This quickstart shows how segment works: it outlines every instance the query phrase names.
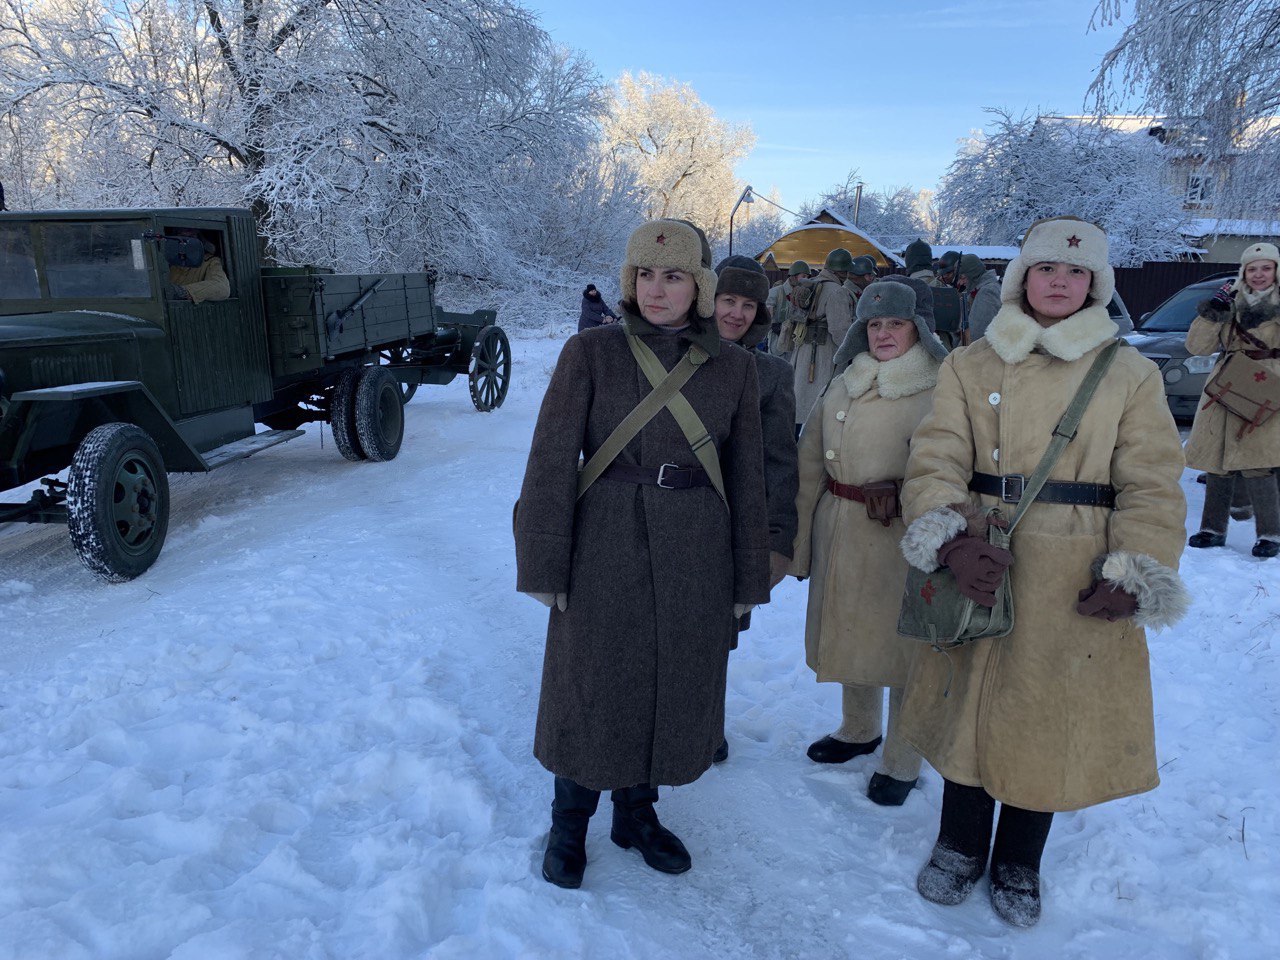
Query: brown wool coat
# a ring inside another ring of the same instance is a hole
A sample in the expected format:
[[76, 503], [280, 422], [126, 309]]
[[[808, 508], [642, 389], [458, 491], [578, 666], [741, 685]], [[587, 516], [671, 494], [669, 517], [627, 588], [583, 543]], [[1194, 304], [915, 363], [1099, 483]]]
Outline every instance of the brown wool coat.
[[[677, 491], [601, 478], [575, 503], [579, 456], [589, 457], [651, 388], [626, 345], [623, 324], [606, 325], [571, 337], [564, 347], [541, 407], [533, 438], [516, 521], [517, 590], [568, 594], [567, 610], [550, 612], [534, 753], [549, 771], [595, 789], [686, 784], [704, 773], [723, 738], [725, 670], [734, 633], [733, 604], [768, 602], [768, 544], [756, 365], [747, 350], [721, 342], [714, 330], [667, 336], [637, 317], [623, 316], [626, 326], [640, 334], [669, 370], [695, 338], [712, 356], [682, 389], [713, 438], [720, 453], [730, 512], [710, 486]], [[619, 462], [649, 466], [698, 464], [672, 415], [663, 409], [622, 452]]]
[[[820, 344], [809, 342], [790, 350], [788, 357], [794, 372], [794, 387], [797, 425], [804, 423], [834, 372], [833, 358], [854, 319], [854, 303], [852, 297], [831, 272], [824, 269], [813, 281], [817, 286], [814, 303], [808, 315], [816, 320], [824, 320], [827, 328], [826, 340]], [[796, 311], [782, 324], [779, 340], [780, 345], [793, 345], [794, 325], [805, 318]], [[812, 380], [810, 376], [811, 364], [813, 368]]]
[[[1243, 420], [1215, 403], [1197, 411], [1189, 441], [1185, 449], [1187, 465], [1195, 469], [1220, 474], [1236, 471], [1280, 466], [1280, 415], [1274, 415], [1260, 427], [1237, 439]], [[1229, 321], [1221, 323], [1199, 315], [1193, 322], [1186, 339], [1187, 350], [1194, 355], [1223, 354], [1213, 370], [1215, 374], [1225, 362], [1229, 351], [1259, 348], [1242, 340]], [[1274, 287], [1272, 298], [1252, 308], [1252, 317], [1246, 319], [1257, 324], [1248, 328], [1248, 333], [1271, 348], [1280, 348], [1280, 303], [1275, 302]], [[1280, 359], [1258, 360], [1280, 382]], [[1238, 295], [1232, 306], [1232, 316], [1238, 316], [1244, 304]]]
[[859, 354], [845, 371], [832, 380], [820, 404], [815, 407], [801, 436], [800, 457], [801, 488], [796, 502], [800, 522], [791, 574], [810, 578], [805, 635], [806, 661], [819, 680], [903, 687], [915, 646], [897, 635], [896, 626], [907, 565], [898, 547], [905, 528], [900, 517], [889, 526], [868, 518], [865, 504], [834, 496], [826, 486], [827, 475], [844, 485], [904, 478], [912, 433], [930, 410], [939, 364], [918, 344], [897, 360], [879, 365], [868, 353]]
[[[1166, 403], [1159, 370], [1134, 350], [1123, 346], [1049, 479], [1109, 483], [1117, 489], [1116, 510], [1036, 502], [1013, 534], [1011, 575], [1016, 626], [1010, 636], [974, 642], [947, 655], [925, 648], [913, 662], [903, 704], [902, 733], [949, 780], [984, 787], [995, 799], [1037, 811], [1066, 811], [1153, 789], [1158, 783], [1145, 625], [1174, 623], [1185, 610], [1187, 596], [1175, 572], [1184, 541], [1185, 502], [1178, 482], [1183, 466], [1179, 438]], [[944, 360], [931, 413], [914, 435], [904, 491], [904, 555], [926, 572], [936, 567], [936, 548], [965, 526], [950, 504], [1000, 505], [997, 499], [967, 492], [972, 472], [1032, 474], [1048, 443], [1050, 434], [1096, 356], [1116, 331], [1103, 306], [1087, 308], [1044, 331], [1015, 305], [1006, 304], [981, 340]], [[1091, 584], [1094, 561], [1106, 557], [1105, 575], [1139, 598], [1137, 618], [1113, 623], [1076, 614], [1077, 593]]]

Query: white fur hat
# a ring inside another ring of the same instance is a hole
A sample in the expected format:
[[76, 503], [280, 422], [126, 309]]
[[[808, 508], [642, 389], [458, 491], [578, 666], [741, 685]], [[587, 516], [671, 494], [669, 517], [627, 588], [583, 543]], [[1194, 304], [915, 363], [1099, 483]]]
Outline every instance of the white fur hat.
[[1248, 247], [1241, 255], [1240, 266], [1235, 285], [1235, 290], [1248, 290], [1244, 277], [1245, 268], [1252, 262], [1259, 260], [1270, 260], [1276, 264], [1278, 274], [1280, 274], [1280, 248], [1273, 244], [1264, 242], [1259, 242]]
[[1026, 232], [1018, 256], [1009, 263], [1002, 282], [1001, 300], [1008, 303], [1020, 303], [1024, 294], [1026, 273], [1030, 267], [1042, 262], [1061, 262], [1083, 267], [1093, 272], [1090, 294], [1096, 304], [1107, 305], [1115, 290], [1114, 272], [1108, 260], [1108, 240], [1102, 227], [1071, 215], [1037, 220]]
[[697, 295], [694, 306], [698, 315], [704, 318], [715, 317], [715, 294], [719, 278], [711, 268], [711, 251], [705, 236], [700, 229], [684, 220], [660, 219], [643, 224], [634, 231], [628, 241], [625, 261], [620, 273], [622, 300], [635, 302], [636, 296], [636, 279], [638, 268], [675, 268], [692, 275], [696, 285]]

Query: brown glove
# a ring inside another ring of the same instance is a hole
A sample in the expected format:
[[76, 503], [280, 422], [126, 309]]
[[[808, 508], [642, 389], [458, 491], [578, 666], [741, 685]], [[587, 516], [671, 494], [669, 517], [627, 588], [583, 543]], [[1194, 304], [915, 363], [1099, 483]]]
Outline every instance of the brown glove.
[[990, 544], [984, 539], [966, 534], [962, 534], [943, 544], [937, 555], [939, 563], [949, 568], [954, 576], [959, 590], [962, 595], [985, 607], [995, 607], [995, 592], [999, 587], [1005, 571], [1013, 561], [1013, 555], [1007, 550]]
[[786, 576], [792, 561], [777, 551], [770, 551], [770, 590], [777, 586]]
[[1138, 609], [1138, 602], [1136, 598], [1116, 585], [1104, 580], [1094, 580], [1090, 587], [1079, 592], [1076, 610], [1081, 616], [1094, 617], [1112, 622], [1133, 617]]

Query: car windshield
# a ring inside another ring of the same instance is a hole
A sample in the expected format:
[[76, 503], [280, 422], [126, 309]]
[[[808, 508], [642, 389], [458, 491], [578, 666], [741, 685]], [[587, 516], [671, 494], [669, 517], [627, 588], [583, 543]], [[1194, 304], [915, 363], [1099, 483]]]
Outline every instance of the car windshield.
[[[151, 296], [151, 283], [143, 243], [146, 224], [139, 222], [46, 222], [0, 224], [0, 279], [0, 299], [36, 299], [42, 297], [41, 272], [50, 298], [147, 298]], [[33, 233], [40, 231], [43, 256], [41, 262], [36, 258]]]
[[1179, 291], [1147, 317], [1140, 327], [1142, 333], [1183, 332], [1188, 331], [1197, 313], [1197, 304], [1212, 295], [1212, 291], [1203, 288], [1189, 287]]

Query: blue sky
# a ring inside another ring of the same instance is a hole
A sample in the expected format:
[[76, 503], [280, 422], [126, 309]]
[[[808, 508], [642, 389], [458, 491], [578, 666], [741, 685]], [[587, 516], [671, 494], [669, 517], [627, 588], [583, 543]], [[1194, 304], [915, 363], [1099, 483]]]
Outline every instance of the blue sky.
[[555, 40], [588, 54], [604, 78], [644, 70], [685, 81], [723, 118], [752, 126], [759, 142], [737, 173], [764, 194], [776, 185], [784, 205], [794, 210], [857, 168], [870, 189], [904, 186], [933, 188], [956, 153], [957, 141], [986, 123], [985, 106], [1004, 106], [1014, 111], [1083, 112], [1085, 93], [1101, 58], [1119, 36], [1119, 27], [1088, 31], [1095, 0], [989, 0], [985, 3], [936, 2], [811, 4], [803, 7], [749, 0], [659, 0], [615, 6], [582, 0], [525, 0]]

